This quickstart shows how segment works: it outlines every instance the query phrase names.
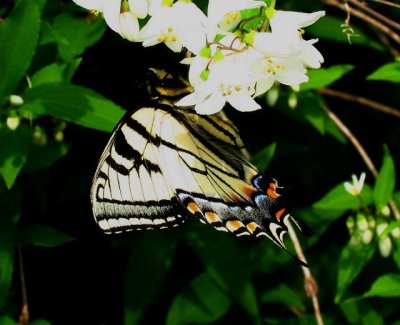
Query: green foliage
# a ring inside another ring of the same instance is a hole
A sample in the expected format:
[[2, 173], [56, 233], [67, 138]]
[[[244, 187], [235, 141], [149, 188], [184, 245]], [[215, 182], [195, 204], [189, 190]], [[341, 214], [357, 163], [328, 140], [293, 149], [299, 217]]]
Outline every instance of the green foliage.
[[397, 61], [392, 63], [388, 63], [380, 67], [372, 73], [366, 78], [369, 80], [374, 80], [387, 81], [391, 82], [398, 83], [400, 82], [400, 62]]
[[[99, 131], [111, 132], [125, 113], [148, 102], [144, 84], [147, 67], [167, 66], [180, 61], [184, 55], [164, 51], [163, 45], [144, 49], [138, 44], [128, 42], [107, 28], [101, 15], [95, 16], [76, 6], [73, 1], [7, 0], [0, 3], [0, 324], [16, 324], [22, 305], [21, 285], [27, 290], [32, 325], [63, 324], [256, 324], [315, 324], [311, 303], [304, 291], [301, 266], [286, 253], [265, 239], [236, 238], [190, 219], [182, 228], [106, 237], [98, 231], [92, 217], [89, 204], [90, 180], [109, 135]], [[400, 317], [397, 300], [400, 292], [400, 223], [393, 208], [400, 205], [398, 176], [400, 137], [397, 118], [354, 103], [364, 97], [389, 106], [398, 107], [399, 61], [390, 57], [388, 48], [366, 23], [352, 16], [350, 25], [344, 22], [345, 13], [333, 11], [314, 1], [297, 1], [276, 2], [276, 8], [308, 12], [325, 9], [329, 14], [313, 25], [305, 28], [305, 32], [320, 40], [316, 45], [326, 59], [322, 69], [309, 70], [309, 80], [297, 90], [275, 84], [271, 98], [259, 100], [272, 106], [253, 113], [239, 113], [227, 106], [226, 113], [240, 129], [253, 163], [286, 188], [279, 189], [292, 215], [311, 228], [311, 237], [299, 236], [311, 270], [319, 286], [319, 300], [325, 324], [391, 324]], [[359, 141], [379, 171], [376, 180], [370, 172], [359, 195], [348, 193], [342, 183], [368, 169], [350, 140], [327, 114], [327, 109], [333, 111]], [[353, 95], [354, 102], [325, 96], [320, 88], [331, 88]], [[390, 17], [398, 14], [381, 4], [371, 2], [368, 6]], [[260, 12], [257, 8], [241, 12], [249, 18]], [[256, 19], [250, 19], [244, 27], [250, 29], [260, 22]], [[22, 103], [12, 102], [12, 95], [20, 96]], [[293, 251], [290, 238], [285, 238], [289, 251]], [[206, 8], [206, 1], [199, 1], [201, 8]], [[20, 283], [23, 274], [26, 280], [25, 286]]]

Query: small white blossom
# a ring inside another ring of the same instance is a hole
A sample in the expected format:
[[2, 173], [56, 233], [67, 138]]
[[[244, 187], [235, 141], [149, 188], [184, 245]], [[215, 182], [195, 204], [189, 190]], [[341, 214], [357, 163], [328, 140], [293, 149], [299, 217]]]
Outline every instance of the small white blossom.
[[360, 176], [360, 177], [361, 178], [357, 179], [356, 175], [352, 175], [352, 183], [348, 182], [345, 182], [344, 184], [345, 190], [349, 193], [354, 196], [359, 196], [361, 193], [364, 183], [366, 176], [365, 172], [363, 172]]
[[138, 41], [139, 33], [139, 27], [138, 18], [143, 18], [147, 16], [148, 8], [147, 0], [130, 0], [126, 1], [122, 0], [72, 0], [78, 5], [86, 9], [101, 13], [102, 13], [107, 24], [111, 29], [130, 41]]
[[197, 54], [200, 49], [206, 44], [205, 26], [206, 22], [206, 17], [200, 9], [193, 3], [181, 0], [177, 2], [172, 6], [162, 6], [155, 10], [153, 9], [153, 15], [141, 31], [140, 37], [143, 41], [143, 47], [151, 46], [160, 43], [165, 43], [173, 52], [180, 52], [184, 46], [193, 53]]
[[207, 36], [209, 41], [213, 41], [216, 34], [222, 34], [226, 31], [228, 31], [235, 27], [240, 23], [241, 19], [240, 11], [247, 9], [264, 7], [265, 5], [264, 1], [246, 0], [209, 0], [208, 7], [207, 15], [208, 19], [207, 26]]
[[[194, 88], [194, 93], [188, 95], [178, 102], [177, 105], [184, 106], [195, 105], [196, 112], [200, 114], [212, 114], [220, 111], [227, 102], [240, 111], [253, 111], [261, 108], [259, 104], [253, 99], [255, 92], [256, 79], [254, 73], [251, 72], [249, 68], [253, 56], [250, 49], [243, 43], [230, 34], [220, 41], [220, 46], [226, 47], [211, 46], [209, 56], [203, 56], [202, 53], [193, 59], [189, 71], [189, 80]], [[230, 44], [229, 48], [226, 44]]]

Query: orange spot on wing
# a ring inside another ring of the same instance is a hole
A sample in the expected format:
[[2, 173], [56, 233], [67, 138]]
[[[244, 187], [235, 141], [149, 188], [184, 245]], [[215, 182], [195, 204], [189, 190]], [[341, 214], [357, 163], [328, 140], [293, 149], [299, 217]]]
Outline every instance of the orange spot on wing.
[[189, 204], [188, 202], [187, 208], [190, 213], [195, 214], [196, 212], [200, 212], [200, 210], [196, 203], [192, 202], [190, 202]]
[[283, 208], [279, 210], [275, 213], [275, 217], [278, 219], [276, 220], [280, 220], [282, 216], [286, 211], [286, 210], [287, 209]]
[[280, 195], [276, 192], [277, 186], [278, 188], [277, 181], [275, 180], [271, 180], [269, 184], [269, 186], [266, 192], [266, 194], [270, 197], [274, 199], [277, 199]]
[[244, 185], [242, 188], [242, 190], [245, 194], [247, 197], [251, 198], [256, 190], [251, 186], [247, 185]]
[[209, 212], [205, 212], [205, 216], [206, 218], [209, 223], [213, 223], [221, 221], [217, 214], [213, 213], [215, 212], [207, 211]]
[[259, 226], [258, 227], [257, 223], [254, 222], [250, 222], [250, 223], [246, 225], [247, 229], [252, 233], [254, 233]]
[[237, 230], [242, 227], [244, 227], [243, 223], [241, 221], [237, 220], [234, 220], [226, 222], [226, 227], [232, 232]]

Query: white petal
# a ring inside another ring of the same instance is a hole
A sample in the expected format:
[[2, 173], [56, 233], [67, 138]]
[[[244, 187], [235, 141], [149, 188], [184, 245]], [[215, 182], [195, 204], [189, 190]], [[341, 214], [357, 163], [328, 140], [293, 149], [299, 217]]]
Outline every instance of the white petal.
[[104, 12], [103, 11], [104, 0], [73, 0], [76, 4], [86, 9], [91, 10], [96, 10], [100, 12]]
[[200, 103], [204, 101], [205, 97], [198, 94], [199, 93], [194, 92], [188, 95], [187, 95], [179, 100], [175, 105], [180, 106], [193, 106]]
[[306, 67], [308, 67], [316, 69], [321, 67], [321, 63], [323, 63], [324, 59], [321, 53], [313, 46], [311, 42], [307, 41], [302, 41], [304, 44], [300, 52], [300, 56], [303, 63]]
[[354, 188], [354, 186], [348, 182], [345, 182], [344, 185], [345, 189], [348, 193], [353, 194]]
[[[129, 5], [130, 11], [134, 14], [139, 18], [142, 19], [146, 17], [148, 13], [148, 4], [147, 0], [129, 0]], [[110, 0], [106, 0], [108, 1]]]
[[240, 111], [245, 112], [254, 111], [260, 109], [261, 107], [248, 93], [244, 92], [240, 92], [227, 97], [228, 98], [228, 102], [236, 109]]
[[205, 101], [201, 103], [196, 105], [195, 109], [198, 114], [203, 115], [207, 115], [214, 114], [222, 110], [226, 102], [226, 98], [219, 93], [220, 92], [216, 92], [210, 96]]
[[119, 0], [105, 0], [104, 5], [103, 12], [104, 18], [108, 26], [113, 30], [118, 33], [120, 33], [120, 23], [119, 21], [120, 17], [121, 5], [121, 1]]
[[270, 23], [272, 31], [274, 31], [277, 29], [285, 29], [292, 28], [296, 29], [309, 26], [314, 23], [323, 16], [325, 15], [325, 11], [321, 11], [310, 13], [306, 13], [289, 11], [285, 11], [277, 10], [271, 18]]
[[183, 47], [182, 43], [178, 41], [168, 41], [164, 43], [166, 44], [165, 45], [172, 50], [172, 51], [177, 53], [182, 51], [182, 47]]
[[130, 12], [125, 12], [120, 14], [120, 27], [121, 35], [125, 38], [130, 41], [138, 41], [139, 39], [139, 26], [138, 19]]
[[268, 76], [258, 81], [257, 82], [256, 87], [256, 91], [254, 95], [254, 97], [258, 97], [258, 96], [263, 94], [269, 90], [273, 85], [275, 81], [275, 78], [271, 76]]
[[267, 32], [261, 33], [255, 33], [253, 47], [257, 50], [264, 54], [274, 56], [279, 56], [281, 57], [289, 55], [292, 51], [290, 44], [286, 41], [285, 37], [281, 37], [276, 34]]

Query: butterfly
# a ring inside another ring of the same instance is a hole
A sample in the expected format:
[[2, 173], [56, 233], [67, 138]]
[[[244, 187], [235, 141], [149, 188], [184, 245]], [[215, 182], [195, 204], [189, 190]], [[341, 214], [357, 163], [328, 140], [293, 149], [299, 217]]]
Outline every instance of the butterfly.
[[127, 231], [174, 227], [184, 223], [186, 219], [193, 216], [218, 230], [232, 233], [237, 236], [269, 237], [277, 246], [286, 249], [282, 238], [288, 230], [287, 221], [291, 217], [277, 192], [278, 184], [274, 179], [268, 179], [243, 156], [244, 146], [236, 127], [224, 114], [204, 115], [197, 115], [193, 107], [177, 107], [168, 97], [166, 90], [151, 103], [124, 117], [114, 131], [104, 150], [95, 173], [91, 190], [91, 199], [94, 217], [100, 228], [106, 233], [117, 233]]

